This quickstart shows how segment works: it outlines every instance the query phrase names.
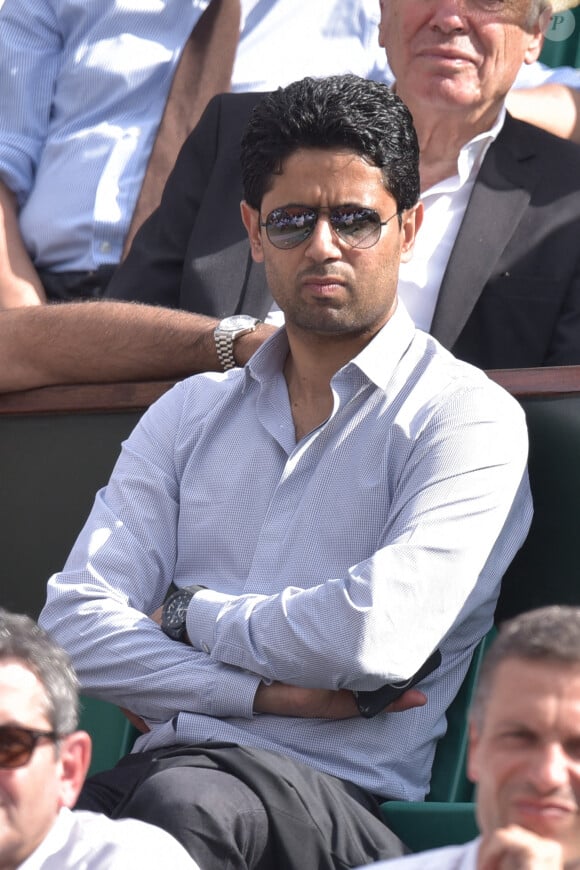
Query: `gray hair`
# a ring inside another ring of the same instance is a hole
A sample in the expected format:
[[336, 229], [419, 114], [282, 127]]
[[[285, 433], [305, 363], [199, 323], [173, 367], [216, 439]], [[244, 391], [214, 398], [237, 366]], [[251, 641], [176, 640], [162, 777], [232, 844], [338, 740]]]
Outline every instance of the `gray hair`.
[[44, 689], [46, 700], [45, 713], [52, 729], [59, 736], [70, 734], [77, 728], [79, 713], [79, 683], [69, 658], [65, 651], [56, 644], [45, 631], [26, 615], [14, 614], [0, 608], [0, 662], [13, 658], [18, 661], [35, 675]]
[[480, 727], [482, 723], [486, 704], [493, 689], [493, 681], [498, 668], [507, 658], [558, 664], [571, 667], [580, 665], [580, 607], [554, 605], [525, 612], [504, 623], [484, 659], [481, 669], [471, 708], [470, 718]]

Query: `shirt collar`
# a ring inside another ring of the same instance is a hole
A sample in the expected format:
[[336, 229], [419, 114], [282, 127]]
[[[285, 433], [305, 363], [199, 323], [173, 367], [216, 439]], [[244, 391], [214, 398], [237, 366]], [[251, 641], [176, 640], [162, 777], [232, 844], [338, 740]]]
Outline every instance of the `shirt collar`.
[[[402, 302], [398, 299], [396, 310], [388, 321], [366, 347], [334, 376], [333, 380], [345, 373], [353, 366], [380, 389], [385, 389], [395, 368], [412, 341], [416, 331], [415, 327]], [[282, 372], [289, 348], [285, 327], [280, 327], [255, 353], [246, 366], [247, 375], [262, 383], [277, 376]]]
[[470, 176], [473, 171], [478, 171], [488, 148], [497, 137], [502, 129], [505, 119], [506, 113], [506, 109], [503, 103], [500, 111], [492, 127], [487, 130], [480, 133], [464, 144], [460, 150], [458, 161], [458, 174], [462, 182], [466, 180]]
[[[496, 119], [491, 128], [475, 136], [461, 147], [458, 159], [458, 174], [462, 183], [465, 181], [477, 163], [477, 169], [481, 165], [487, 149], [497, 137], [503, 126], [506, 115], [506, 111], [505, 102], [502, 102], [500, 110]], [[396, 95], [396, 80], [390, 86], [390, 91]]]
[[19, 870], [41, 870], [47, 860], [59, 852], [65, 845], [69, 837], [73, 819], [73, 814], [69, 809], [62, 807], [59, 812], [52, 827], [34, 852], [20, 865]]
[[506, 110], [503, 104], [494, 123], [489, 129], [478, 134], [461, 147], [457, 160], [457, 171], [455, 175], [447, 177], [426, 190], [421, 195], [422, 200], [427, 196], [453, 192], [462, 188], [467, 182], [474, 180], [480, 168], [488, 149], [500, 133], [506, 117]]

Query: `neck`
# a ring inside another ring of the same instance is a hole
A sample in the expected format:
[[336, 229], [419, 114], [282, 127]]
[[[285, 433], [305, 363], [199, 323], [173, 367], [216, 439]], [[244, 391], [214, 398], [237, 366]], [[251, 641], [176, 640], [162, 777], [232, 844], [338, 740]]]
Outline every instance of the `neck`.
[[487, 131], [493, 126], [502, 106], [495, 104], [484, 109], [479, 107], [468, 112], [462, 107], [455, 108], [449, 106], [449, 111], [442, 111], [440, 106], [428, 106], [425, 101], [419, 101], [404, 93], [404, 89], [397, 88], [397, 92], [410, 109], [418, 136], [420, 152], [420, 175], [422, 192], [444, 179], [456, 174], [458, 158], [462, 147], [480, 133]]
[[330, 336], [311, 334], [306, 335], [293, 329], [291, 325], [286, 324], [290, 349], [284, 369], [284, 374], [287, 384], [296, 437], [297, 442], [328, 419], [333, 407], [333, 397], [331, 387], [331, 380], [338, 370], [351, 360], [368, 344], [372, 337], [365, 334], [347, 338], [343, 335]]

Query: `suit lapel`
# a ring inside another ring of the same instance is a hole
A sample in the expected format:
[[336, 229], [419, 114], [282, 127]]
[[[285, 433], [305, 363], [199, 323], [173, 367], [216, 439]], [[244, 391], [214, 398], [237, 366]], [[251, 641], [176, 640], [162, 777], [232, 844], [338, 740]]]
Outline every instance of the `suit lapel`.
[[500, 257], [512, 236], [529, 202], [536, 181], [535, 174], [536, 162], [535, 155], [525, 143], [525, 135], [519, 123], [507, 115], [502, 129], [496, 140], [489, 148], [479, 172], [442, 281], [430, 332], [447, 348], [452, 348], [469, 318]]

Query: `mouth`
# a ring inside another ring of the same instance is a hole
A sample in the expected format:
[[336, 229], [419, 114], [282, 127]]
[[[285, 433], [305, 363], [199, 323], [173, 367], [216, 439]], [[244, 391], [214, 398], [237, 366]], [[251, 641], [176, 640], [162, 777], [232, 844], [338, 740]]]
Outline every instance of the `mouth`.
[[447, 64], [457, 67], [465, 65], [477, 66], [477, 60], [470, 54], [449, 46], [440, 45], [436, 46], [426, 47], [419, 52], [419, 56], [425, 59]]
[[549, 828], [562, 822], [568, 822], [573, 816], [577, 815], [578, 810], [576, 806], [563, 800], [556, 800], [542, 801], [522, 799], [516, 802], [515, 807], [517, 815], [525, 827], [538, 831], [543, 827]]
[[336, 276], [327, 276], [323, 277], [311, 276], [304, 276], [301, 281], [301, 285], [303, 289], [316, 296], [323, 297], [329, 297], [343, 291], [345, 284], [343, 280]]

